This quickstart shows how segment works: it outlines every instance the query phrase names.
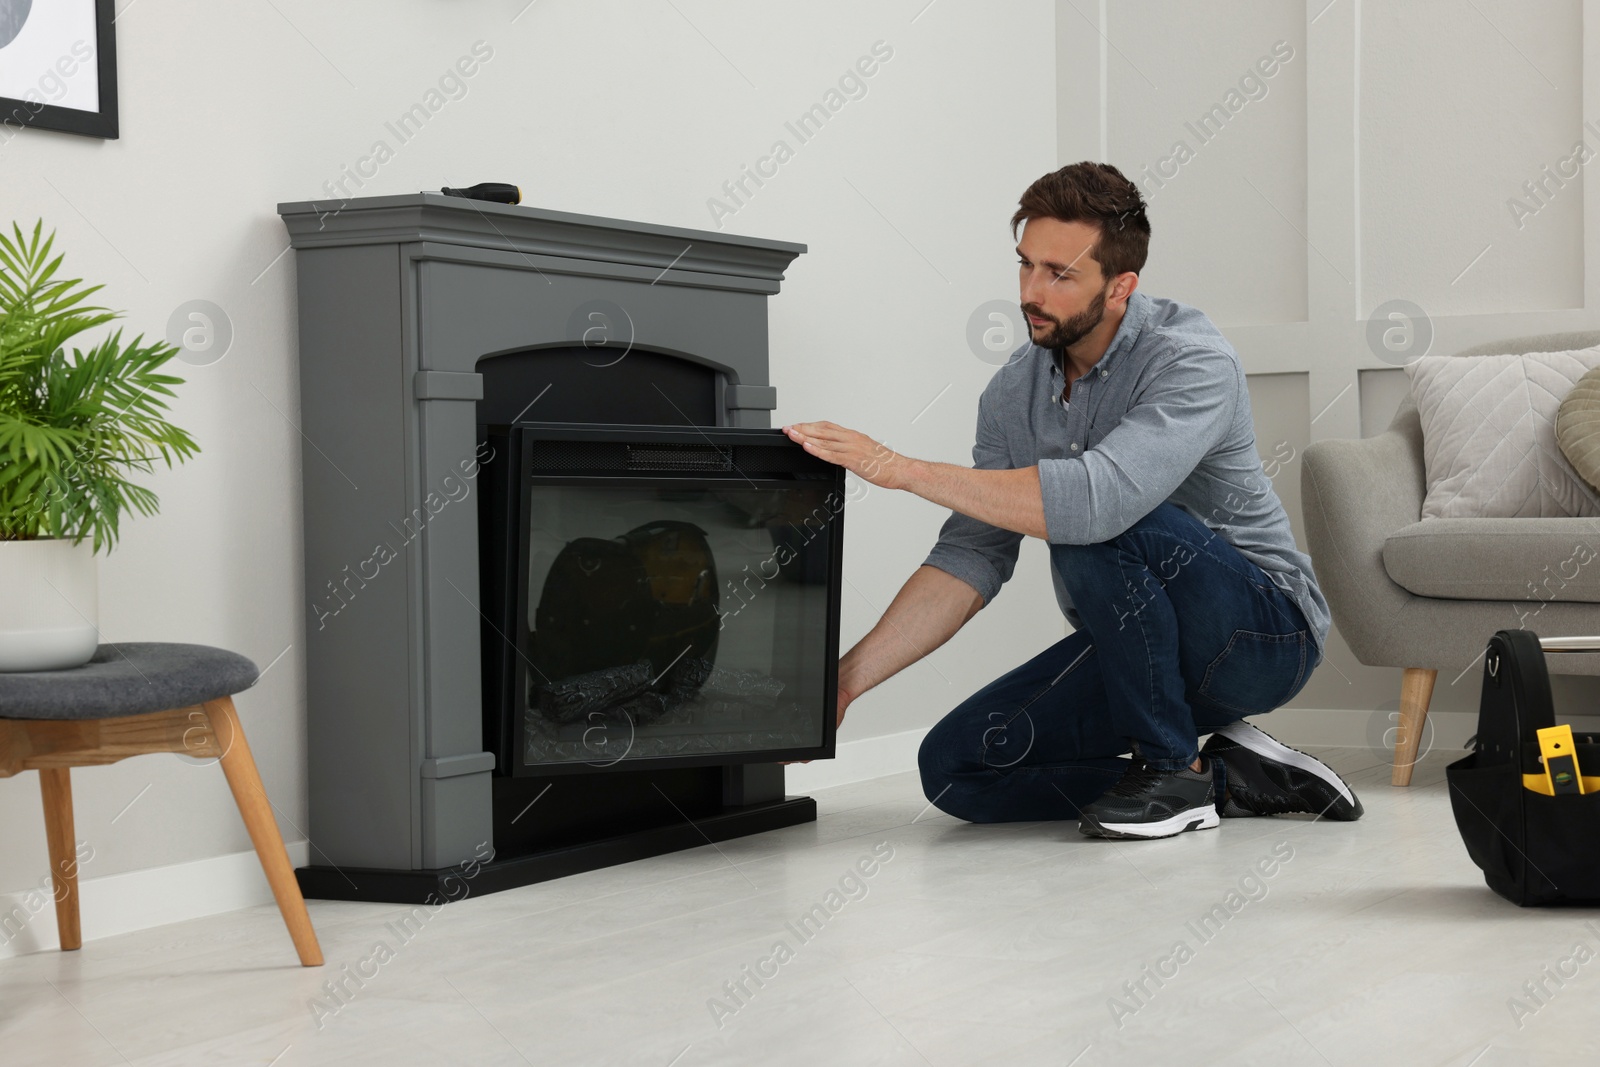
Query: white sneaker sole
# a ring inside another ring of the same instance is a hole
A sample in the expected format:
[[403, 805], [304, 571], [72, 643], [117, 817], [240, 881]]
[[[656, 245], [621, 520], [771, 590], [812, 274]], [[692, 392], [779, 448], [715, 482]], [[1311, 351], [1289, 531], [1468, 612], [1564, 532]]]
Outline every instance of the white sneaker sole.
[[1311, 774], [1336, 789], [1345, 800], [1352, 805], [1356, 803], [1354, 795], [1344, 781], [1330, 768], [1315, 758], [1283, 744], [1253, 725], [1241, 720], [1222, 727], [1215, 732], [1256, 753]]
[[1096, 822], [1098, 836], [1147, 839], [1167, 837], [1191, 830], [1214, 828], [1219, 826], [1220, 818], [1213, 804], [1202, 808], [1189, 809], [1159, 821], [1134, 823], [1114, 823]]

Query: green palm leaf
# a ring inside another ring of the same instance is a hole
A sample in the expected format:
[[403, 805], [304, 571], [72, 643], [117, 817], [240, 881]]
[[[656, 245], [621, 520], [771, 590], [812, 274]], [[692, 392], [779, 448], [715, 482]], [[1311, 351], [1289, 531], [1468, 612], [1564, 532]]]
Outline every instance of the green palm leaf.
[[10, 237], [0, 231], [0, 540], [63, 537], [77, 542], [91, 537], [95, 551], [114, 546], [123, 514], [154, 515], [159, 503], [154, 493], [127, 480], [130, 473], [150, 473], [159, 459], [169, 467], [198, 453], [199, 447], [188, 434], [163, 418], [172, 389], [184, 380], [159, 371], [179, 350], [162, 342], [146, 343], [143, 333], [125, 344], [120, 328], [85, 351], [67, 348], [69, 342], [111, 322], [119, 314], [84, 302], [102, 287], [57, 277], [64, 256], [52, 253], [55, 235], [42, 236], [42, 219], [27, 236], [15, 222]]

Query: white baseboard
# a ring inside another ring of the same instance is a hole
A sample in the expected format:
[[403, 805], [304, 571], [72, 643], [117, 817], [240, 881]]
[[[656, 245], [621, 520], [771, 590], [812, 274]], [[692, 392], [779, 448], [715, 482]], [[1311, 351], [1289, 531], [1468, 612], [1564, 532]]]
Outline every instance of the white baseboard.
[[[792, 795], [917, 769], [917, 751], [928, 729], [920, 729], [838, 743], [835, 758], [786, 767], [786, 791]], [[1392, 712], [1339, 709], [1281, 708], [1252, 720], [1278, 739], [1297, 748], [1334, 747], [1356, 748], [1392, 746]], [[1439, 713], [1429, 716], [1432, 746], [1458, 749], [1476, 729], [1476, 714]]]
[[928, 730], [923, 728], [836, 744], [836, 757], [830, 760], [817, 760], [807, 764], [790, 765], [786, 768], [785, 791], [791, 795], [852, 783], [917, 769], [917, 752]]
[[[1370, 749], [1379, 753], [1391, 751], [1398, 712], [1393, 709], [1377, 710], [1281, 708], [1263, 716], [1254, 717], [1249, 720], [1285, 743], [1300, 748], [1327, 746]], [[1424, 723], [1423, 752], [1433, 751], [1454, 757], [1466, 754], [1465, 744], [1478, 730], [1478, 712], [1430, 712]], [[1576, 732], [1600, 732], [1600, 717], [1558, 714], [1558, 721], [1570, 724]]]
[[[1393, 708], [1375, 710], [1359, 709], [1279, 708], [1267, 714], [1247, 719], [1286, 744], [1302, 749], [1320, 747], [1365, 748], [1378, 752], [1392, 751], [1399, 712]], [[1423, 743], [1425, 750], [1458, 751], [1477, 730], [1477, 712], [1436, 712], [1429, 715], [1425, 723]]]
[[[835, 758], [786, 767], [785, 788], [790, 796], [917, 769], [917, 752], [928, 729], [920, 729], [838, 743]], [[1298, 748], [1335, 747], [1372, 747], [1385, 745], [1385, 733], [1394, 726], [1387, 713], [1345, 709], [1282, 708], [1252, 720], [1285, 743]], [[1476, 729], [1476, 714], [1440, 713], [1429, 717], [1433, 746], [1459, 748]], [[1387, 744], [1392, 745], [1392, 733], [1388, 733]]]
[[[1282, 708], [1250, 720], [1284, 743], [1302, 749], [1323, 747], [1364, 748], [1381, 757], [1392, 751], [1397, 712], [1389, 710]], [[928, 730], [920, 729], [837, 744], [836, 758], [786, 767], [786, 792], [793, 795], [913, 770], [917, 768], [917, 751]], [[1477, 729], [1477, 712], [1436, 712], [1427, 716], [1422, 753], [1465, 754], [1464, 745]], [[1562, 715], [1559, 721], [1570, 722], [1576, 731], [1600, 732], [1600, 718]]]
[[[80, 916], [84, 942], [190, 919], [222, 913], [271, 902], [273, 898], [255, 852], [250, 851], [100, 877], [80, 877]], [[0, 895], [0, 959], [59, 948], [52, 893], [46, 881], [33, 890]], [[285, 843], [292, 867], [308, 865], [309, 849], [306, 841]]]

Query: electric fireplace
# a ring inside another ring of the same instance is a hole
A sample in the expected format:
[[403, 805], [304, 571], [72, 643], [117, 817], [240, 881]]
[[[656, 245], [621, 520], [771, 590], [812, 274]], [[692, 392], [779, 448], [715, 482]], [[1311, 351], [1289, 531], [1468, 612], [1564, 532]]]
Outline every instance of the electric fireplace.
[[812, 456], [777, 430], [523, 423], [487, 428], [480, 488], [480, 550], [486, 747], [495, 753], [500, 773], [518, 776], [587, 773], [605, 769], [758, 762], [831, 756], [836, 722], [836, 683], [844, 489], [841, 469]]
[[777, 391], [768, 383], [768, 308], [801, 244], [421, 193], [278, 205], [292, 245], [298, 313], [305, 631], [294, 647], [305, 663], [310, 863], [295, 872], [307, 897], [423, 903], [459, 897], [465, 868], [474, 895], [816, 819], [812, 798], [786, 795], [783, 761], [834, 755], [842, 502], [840, 474], [770, 428]]

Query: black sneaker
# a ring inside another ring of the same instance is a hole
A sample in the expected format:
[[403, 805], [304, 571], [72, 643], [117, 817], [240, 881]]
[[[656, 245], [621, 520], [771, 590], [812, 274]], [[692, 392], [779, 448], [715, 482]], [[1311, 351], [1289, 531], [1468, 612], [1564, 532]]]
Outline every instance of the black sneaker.
[[1223, 727], [1212, 734], [1201, 751], [1222, 764], [1226, 792], [1218, 810], [1226, 817], [1307, 812], [1337, 821], [1355, 821], [1364, 813], [1359, 799], [1337, 773], [1315, 758], [1285, 745], [1258, 728], [1241, 720]]
[[1186, 768], [1170, 771], [1156, 769], [1137, 759], [1120, 780], [1098, 799], [1081, 809], [1080, 831], [1085, 835], [1112, 838], [1161, 838], [1196, 829], [1216, 828], [1219, 824], [1212, 768], [1206, 765], [1198, 772]]

